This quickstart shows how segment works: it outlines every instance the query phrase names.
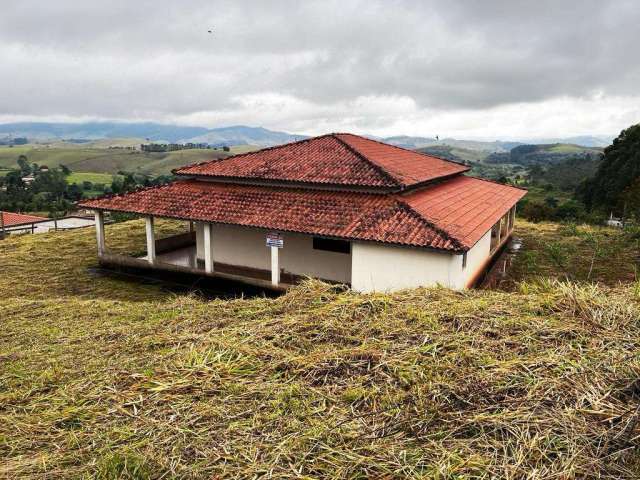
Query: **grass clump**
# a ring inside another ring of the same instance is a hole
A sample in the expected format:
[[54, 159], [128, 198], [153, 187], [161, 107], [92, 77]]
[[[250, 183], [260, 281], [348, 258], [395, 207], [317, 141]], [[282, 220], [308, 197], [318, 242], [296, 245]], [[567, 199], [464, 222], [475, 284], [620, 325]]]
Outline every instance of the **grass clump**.
[[588, 225], [545, 223], [535, 223], [519, 220], [515, 235], [523, 240], [523, 249], [515, 258], [507, 280], [503, 286], [508, 289], [518, 288], [518, 283], [536, 278], [554, 278], [576, 282], [586, 282], [614, 286], [620, 283], [631, 283], [638, 280], [637, 272], [640, 265], [640, 238], [635, 230], [624, 230]]
[[[0, 243], [0, 288], [4, 293], [0, 305], [0, 477], [13, 478], [400, 478], [639, 478], [638, 452], [640, 433], [640, 304], [633, 285], [601, 286], [529, 277], [518, 292], [421, 289], [391, 294], [360, 295], [311, 280], [275, 299], [207, 300], [191, 294], [172, 295], [154, 285], [143, 286], [90, 273], [96, 262], [92, 229], [13, 238]], [[108, 244], [124, 250], [138, 248], [145, 235], [140, 221], [107, 226]], [[175, 226], [159, 223], [160, 231], [170, 232]]]

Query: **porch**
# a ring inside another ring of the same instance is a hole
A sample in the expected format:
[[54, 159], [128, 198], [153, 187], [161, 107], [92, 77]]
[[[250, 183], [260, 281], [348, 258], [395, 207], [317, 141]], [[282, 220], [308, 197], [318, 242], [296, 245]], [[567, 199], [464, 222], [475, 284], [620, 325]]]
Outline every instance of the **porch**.
[[[312, 236], [287, 235], [287, 247], [267, 246], [265, 242], [268, 231], [243, 227], [218, 225], [202, 222], [182, 222], [185, 232], [176, 234], [175, 230], [168, 236], [157, 238], [154, 217], [145, 217], [145, 249], [141, 251], [110, 251], [105, 244], [103, 215], [100, 211], [96, 216], [96, 232], [98, 243], [98, 257], [100, 265], [111, 268], [151, 270], [193, 275], [237, 282], [268, 290], [283, 291], [309, 277], [319, 278], [332, 283], [347, 283], [338, 278], [331, 278], [334, 271], [326, 267], [340, 265], [345, 271], [343, 276], [350, 275], [351, 262], [350, 255], [311, 250]], [[322, 271], [314, 270], [314, 265], [330, 275], [324, 276]], [[178, 224], [174, 229], [179, 231], [182, 227]]]

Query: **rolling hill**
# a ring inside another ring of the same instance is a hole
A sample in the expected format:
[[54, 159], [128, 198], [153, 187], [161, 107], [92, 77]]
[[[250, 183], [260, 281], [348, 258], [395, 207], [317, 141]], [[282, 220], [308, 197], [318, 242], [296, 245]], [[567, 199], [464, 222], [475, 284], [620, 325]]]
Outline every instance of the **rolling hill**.
[[199, 149], [154, 153], [128, 150], [124, 149], [90, 148], [79, 146], [52, 147], [40, 145], [27, 145], [12, 147], [0, 147], [0, 170], [4, 169], [15, 168], [17, 159], [21, 155], [25, 155], [30, 163], [35, 163], [53, 168], [63, 164], [75, 172], [89, 172], [115, 174], [119, 171], [135, 172], [151, 175], [169, 174], [172, 169], [189, 164], [230, 156], [221, 150]]
[[517, 164], [525, 166], [530, 166], [535, 164], [542, 165], [555, 164], [563, 161], [570, 157], [597, 158], [601, 156], [602, 152], [601, 148], [579, 146], [574, 144], [558, 143], [554, 144], [519, 145], [506, 153], [494, 153], [488, 156], [485, 160], [486, 163], [501, 164]]

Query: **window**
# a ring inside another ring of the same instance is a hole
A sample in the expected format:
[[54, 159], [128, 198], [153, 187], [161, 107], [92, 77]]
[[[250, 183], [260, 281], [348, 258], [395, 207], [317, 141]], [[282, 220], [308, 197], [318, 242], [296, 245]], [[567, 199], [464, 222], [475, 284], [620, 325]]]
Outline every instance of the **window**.
[[466, 268], [467, 264], [467, 252], [465, 252], [463, 253], [462, 262], [462, 267], [463, 269]]
[[351, 253], [351, 246], [350, 242], [341, 240], [337, 240], [315, 237], [313, 237], [313, 249], [347, 254]]

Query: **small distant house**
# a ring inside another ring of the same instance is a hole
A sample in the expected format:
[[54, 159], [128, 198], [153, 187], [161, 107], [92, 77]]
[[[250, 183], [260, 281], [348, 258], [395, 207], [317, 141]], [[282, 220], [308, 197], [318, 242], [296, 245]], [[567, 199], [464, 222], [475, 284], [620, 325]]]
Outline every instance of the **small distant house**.
[[49, 219], [32, 215], [10, 212], [0, 211], [0, 238], [9, 233], [19, 233], [34, 232], [37, 226], [43, 222], [47, 222]]
[[[99, 259], [103, 265], [130, 266], [183, 272], [231, 279], [257, 285], [283, 289], [307, 276], [347, 284], [357, 291], [385, 291], [438, 284], [456, 289], [472, 287], [513, 232], [515, 205], [526, 194], [526, 190], [465, 175], [470, 168], [461, 164], [350, 134], [329, 134], [284, 145], [180, 168], [173, 172], [181, 179], [171, 183], [123, 194], [82, 201], [81, 206], [95, 211]], [[147, 254], [139, 259], [109, 253], [104, 236], [104, 212], [125, 212], [146, 217]], [[155, 239], [154, 218], [180, 219], [189, 223], [190, 229], [180, 236]]]
[[68, 230], [92, 226], [95, 224], [94, 216], [71, 215], [56, 219], [11, 212], [0, 212], [0, 237], [9, 234], [34, 233], [45, 233], [54, 230]]

